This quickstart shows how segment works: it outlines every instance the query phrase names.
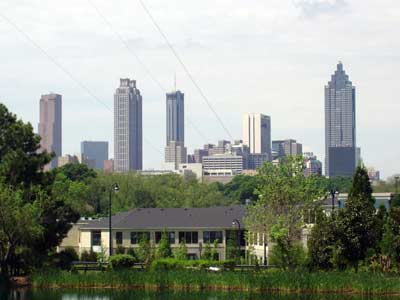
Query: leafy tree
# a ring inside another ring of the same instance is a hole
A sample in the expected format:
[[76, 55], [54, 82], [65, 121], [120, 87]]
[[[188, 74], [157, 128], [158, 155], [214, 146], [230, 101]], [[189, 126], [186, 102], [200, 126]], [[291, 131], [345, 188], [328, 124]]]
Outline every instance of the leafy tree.
[[[49, 182], [50, 178], [43, 170], [45, 165], [50, 162], [53, 155], [39, 151], [40, 147], [40, 137], [34, 133], [30, 123], [25, 124], [22, 120], [18, 120], [16, 116], [10, 112], [4, 105], [0, 103], [0, 182], [16, 189], [29, 190], [32, 185], [46, 186]], [[23, 195], [29, 197], [29, 193]]]
[[274, 241], [286, 256], [290, 267], [295, 263], [296, 257], [288, 257], [294, 253], [295, 255], [301, 238], [303, 223], [303, 216], [302, 211], [307, 211], [314, 207], [314, 200], [318, 199], [323, 195], [323, 191], [319, 186], [314, 176], [305, 177], [304, 172], [304, 159], [300, 156], [298, 157], [289, 157], [281, 161], [279, 165], [274, 165], [271, 163], [266, 163], [259, 171], [259, 184], [257, 190], [259, 195], [259, 199], [256, 204], [249, 207], [247, 216], [245, 221], [248, 229], [253, 232], [263, 232], [266, 227], [268, 239]]
[[245, 204], [247, 199], [253, 202], [257, 201], [258, 195], [256, 191], [259, 183], [259, 177], [255, 176], [239, 175], [234, 177], [232, 181], [223, 186], [224, 195], [229, 198], [234, 199], [238, 201], [243, 204]]
[[367, 172], [364, 167], [358, 167], [353, 179], [353, 185], [350, 191], [349, 196], [345, 208], [339, 211], [338, 218], [338, 224], [337, 237], [340, 243], [341, 255], [358, 271], [359, 261], [365, 259], [368, 249], [375, 247], [377, 241], [376, 233], [377, 219], [375, 215], [374, 200], [372, 197], [372, 190]]
[[212, 251], [211, 244], [208, 242], [207, 242], [204, 248], [204, 252], [203, 250], [202, 256], [201, 258], [205, 260], [212, 260]]
[[163, 233], [156, 252], [156, 257], [159, 258], [167, 258], [172, 256], [172, 251], [170, 246], [168, 232], [164, 231]]
[[87, 182], [97, 177], [97, 176], [96, 172], [92, 169], [88, 168], [88, 166], [84, 164], [75, 164], [69, 163], [59, 168], [54, 169], [53, 171], [57, 176], [57, 174], [61, 174], [65, 175], [65, 177], [72, 181], [76, 181]]
[[336, 215], [331, 216], [327, 216], [323, 211], [317, 211], [316, 225], [312, 228], [310, 236], [308, 240], [308, 254], [310, 267], [313, 269], [318, 269], [329, 270], [334, 268], [334, 262], [333, 258], [335, 249], [335, 245], [336, 227], [335, 228]]
[[51, 161], [52, 155], [40, 151], [40, 137], [33, 133], [32, 126], [17, 119], [15, 115], [11, 114], [4, 105], [0, 104], [0, 188], [2, 211], [0, 222], [0, 240], [1, 272], [6, 275], [14, 275], [40, 265], [63, 239], [71, 227], [71, 223], [75, 222], [79, 217], [78, 213], [58, 195], [52, 193], [51, 187], [54, 178], [52, 174], [44, 171], [44, 166]]
[[139, 245], [139, 246], [136, 252], [136, 255], [139, 261], [147, 265], [151, 263], [154, 258], [153, 250], [149, 240], [145, 234], [141, 235]]
[[188, 256], [188, 250], [186, 244], [183, 242], [182, 241], [179, 245], [179, 246], [174, 252], [174, 257], [179, 260], [187, 260]]
[[3, 275], [16, 275], [19, 273], [21, 253], [43, 234], [44, 229], [40, 222], [40, 209], [37, 204], [25, 203], [23, 199], [23, 192], [13, 190], [0, 185], [0, 270]]
[[241, 252], [239, 247], [238, 232], [236, 231], [232, 231], [232, 230], [227, 232], [228, 238], [227, 237], [226, 254], [226, 259], [230, 260], [234, 260], [235, 262], [239, 262], [241, 254]]

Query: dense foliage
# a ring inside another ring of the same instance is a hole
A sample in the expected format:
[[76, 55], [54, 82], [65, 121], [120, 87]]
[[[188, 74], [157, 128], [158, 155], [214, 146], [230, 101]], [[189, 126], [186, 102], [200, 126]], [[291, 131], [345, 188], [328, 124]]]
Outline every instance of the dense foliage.
[[33, 133], [32, 125], [24, 123], [13, 114], [9, 112], [4, 105], [0, 103], [0, 234], [0, 273], [6, 276], [18, 274], [29, 271], [33, 268], [40, 265], [63, 239], [73, 223], [79, 218], [79, 214], [67, 200], [68, 193], [61, 195], [53, 191], [54, 175], [49, 172], [44, 172], [45, 165], [50, 162], [53, 154], [40, 151], [40, 137]]

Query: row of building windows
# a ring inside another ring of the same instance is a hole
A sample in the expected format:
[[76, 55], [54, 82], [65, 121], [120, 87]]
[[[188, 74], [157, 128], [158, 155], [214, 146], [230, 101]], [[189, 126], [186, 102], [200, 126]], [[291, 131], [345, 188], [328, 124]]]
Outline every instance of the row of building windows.
[[[194, 244], [199, 243], [198, 232], [194, 231], [187, 231], [178, 233], [179, 243]], [[219, 244], [223, 242], [223, 235], [222, 231], [203, 231], [203, 243], [214, 243], [216, 240]], [[139, 244], [142, 239], [150, 240], [150, 232], [130, 232], [130, 243], [133, 245]], [[92, 246], [101, 246], [101, 231], [92, 231], [91, 236]], [[123, 245], [123, 232], [116, 232], [115, 238], [117, 245]], [[170, 244], [176, 244], [175, 232], [167, 232], [168, 238]], [[161, 240], [164, 233], [160, 231], [155, 233], [155, 243], [158, 244]]]

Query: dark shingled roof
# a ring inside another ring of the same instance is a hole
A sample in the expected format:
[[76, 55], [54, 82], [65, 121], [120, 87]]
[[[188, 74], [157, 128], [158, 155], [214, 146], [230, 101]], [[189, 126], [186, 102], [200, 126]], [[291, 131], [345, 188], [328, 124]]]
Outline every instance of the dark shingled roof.
[[[245, 206], [222, 206], [218, 207], [196, 208], [138, 208], [128, 212], [120, 213], [112, 217], [112, 225], [113, 229], [145, 229], [184, 228], [231, 228], [233, 219], [239, 220], [243, 229], [244, 225], [244, 218], [246, 210]], [[108, 229], [108, 218], [102, 218], [90, 221], [81, 227], [83, 229]]]

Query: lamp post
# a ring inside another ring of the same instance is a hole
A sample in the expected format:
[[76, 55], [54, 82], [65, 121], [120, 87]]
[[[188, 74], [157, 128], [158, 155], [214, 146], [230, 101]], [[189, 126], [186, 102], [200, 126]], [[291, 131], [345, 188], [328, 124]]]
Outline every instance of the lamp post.
[[241, 244], [240, 237], [241, 225], [238, 219], [234, 219], [232, 222], [232, 226], [236, 226], [236, 224], [238, 228], [238, 232], [237, 236], [238, 240], [238, 244], [239, 258], [240, 256]]
[[332, 214], [334, 210], [334, 204], [335, 198], [339, 193], [340, 192], [336, 189], [331, 189], [330, 194], [331, 194], [332, 210]]
[[119, 185], [116, 183], [114, 183], [111, 187], [109, 193], [109, 256], [111, 257], [113, 254], [113, 247], [112, 243], [113, 239], [112, 234], [112, 193], [118, 193], [119, 191]]

